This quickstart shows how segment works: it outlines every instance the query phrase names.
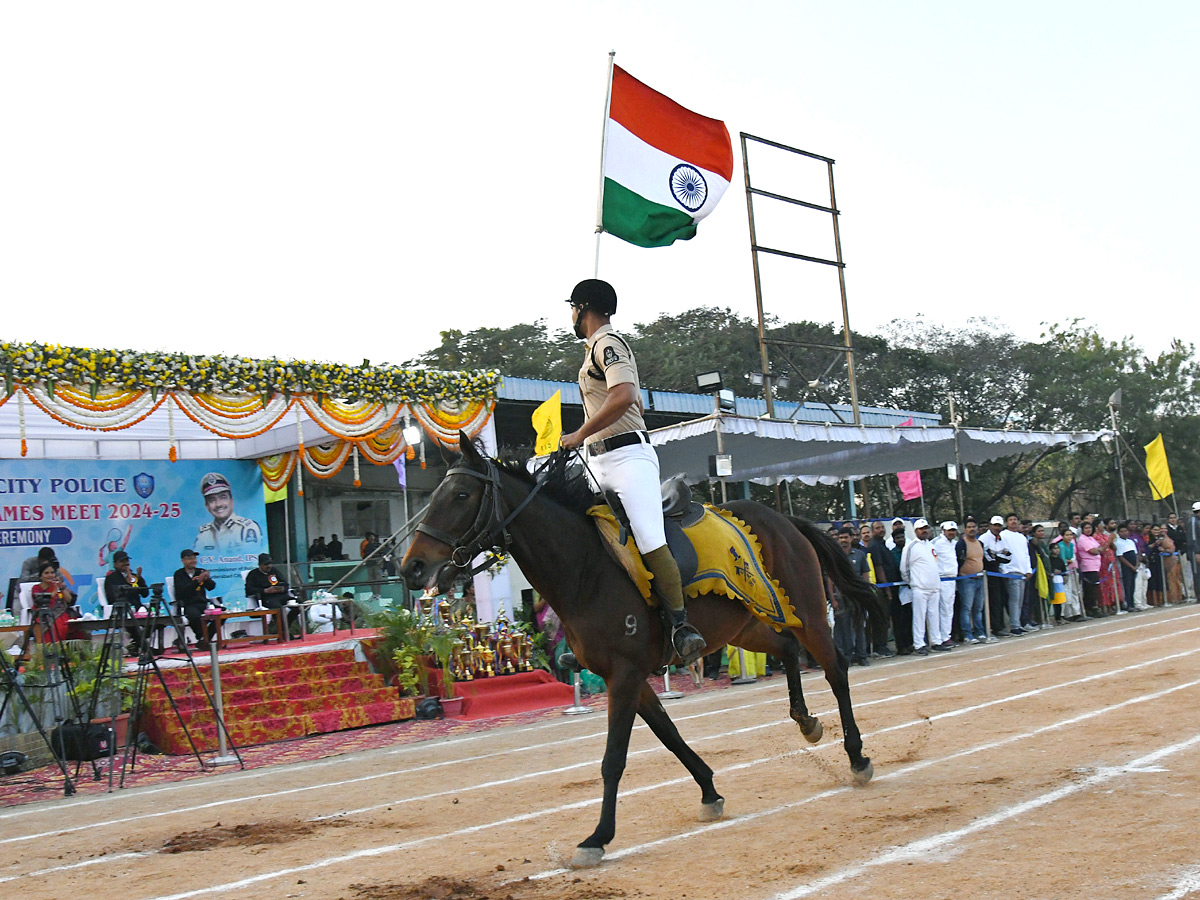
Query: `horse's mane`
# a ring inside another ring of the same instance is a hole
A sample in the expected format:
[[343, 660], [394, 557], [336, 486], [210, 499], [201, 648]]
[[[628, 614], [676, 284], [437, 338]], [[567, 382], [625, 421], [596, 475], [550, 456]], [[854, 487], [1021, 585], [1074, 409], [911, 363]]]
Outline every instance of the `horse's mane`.
[[[545, 483], [540, 493], [568, 510], [582, 515], [597, 502], [592, 489], [581, 467], [570, 467], [552, 464], [547, 469]], [[536, 484], [536, 479], [527, 467], [527, 460], [518, 458], [505, 454], [505, 458], [499, 458], [494, 460], [500, 470], [531, 487]]]

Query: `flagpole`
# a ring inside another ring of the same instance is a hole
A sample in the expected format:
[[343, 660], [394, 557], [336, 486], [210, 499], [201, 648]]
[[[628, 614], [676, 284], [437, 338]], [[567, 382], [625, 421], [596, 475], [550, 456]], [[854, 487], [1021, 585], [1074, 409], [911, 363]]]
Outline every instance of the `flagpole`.
[[609, 51], [608, 60], [602, 138], [596, 223], [595, 229], [596, 241], [594, 276], [598, 278], [599, 270], [600, 238], [603, 231], [603, 211], [606, 149], [607, 145], [607, 128], [610, 112], [615, 51]]

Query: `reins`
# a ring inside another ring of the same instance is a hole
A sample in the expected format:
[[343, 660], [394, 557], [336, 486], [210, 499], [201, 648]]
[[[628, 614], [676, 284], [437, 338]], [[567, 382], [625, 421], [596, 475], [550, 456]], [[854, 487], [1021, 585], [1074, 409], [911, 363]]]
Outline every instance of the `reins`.
[[478, 555], [486, 555], [485, 559], [463, 574], [469, 577], [492, 567], [508, 552], [512, 542], [508, 527], [542, 489], [554, 471], [564, 469], [570, 454], [559, 450], [552, 453], [533, 473], [536, 482], [524, 499], [504, 519], [500, 518], [501, 498], [500, 470], [488, 456], [483, 457], [485, 468], [483, 473], [463, 464], [452, 467], [446, 473], [447, 477], [458, 474], [473, 477], [485, 482], [483, 495], [474, 521], [466, 533], [457, 537], [421, 522], [415, 530], [451, 547], [451, 562], [460, 569], [467, 569]]

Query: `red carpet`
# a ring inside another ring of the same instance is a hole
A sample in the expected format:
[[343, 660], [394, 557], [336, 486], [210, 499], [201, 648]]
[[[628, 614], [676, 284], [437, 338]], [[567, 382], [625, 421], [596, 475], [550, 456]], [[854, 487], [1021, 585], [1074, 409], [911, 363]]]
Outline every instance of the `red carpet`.
[[[413, 718], [413, 700], [399, 697], [366, 662], [356, 662], [351, 649], [333, 650], [241, 659], [221, 659], [221, 679], [226, 722], [231, 740], [240, 747]], [[217, 726], [203, 689], [190, 668], [163, 669], [165, 679], [197, 748], [203, 751], [217, 748]], [[140, 727], [165, 753], [184, 754], [192, 752], [186, 735], [156, 677], [147, 686], [148, 709]], [[211, 688], [208, 665], [199, 666], [204, 682]]]
[[[456, 681], [454, 687], [455, 695], [464, 697], [463, 711], [459, 718], [472, 720], [491, 718], [547, 708], [572, 706], [574, 699], [573, 689], [557, 680], [544, 669], [468, 681]], [[436, 673], [432, 681], [440, 682], [440, 673]]]

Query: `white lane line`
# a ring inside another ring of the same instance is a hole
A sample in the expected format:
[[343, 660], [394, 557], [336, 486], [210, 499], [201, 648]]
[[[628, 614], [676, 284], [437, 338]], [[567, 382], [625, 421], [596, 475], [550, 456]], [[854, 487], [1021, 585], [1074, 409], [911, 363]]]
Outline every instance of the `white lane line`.
[[[171, 816], [233, 805], [254, 800], [269, 799], [311, 791], [309, 787], [298, 787], [263, 794], [251, 797], [233, 797], [187, 807], [139, 814], [95, 823], [0, 839], [0, 845], [29, 841], [51, 836], [107, 827], [145, 819]], [[878, 730], [873, 734], [881, 734], [910, 727], [921, 723], [965, 714], [997, 705], [1040, 695], [1051, 688], [1042, 687], [1036, 689], [936, 714], [926, 719], [914, 720]], [[1167, 661], [1200, 653], [1200, 648], [1153, 659], [1114, 670], [1110, 670], [1057, 684], [1056, 688], [1068, 687], [1159, 664]], [[788, 719], [770, 721], [692, 738], [690, 744], [746, 734], [792, 722]], [[390, 772], [345, 780], [328, 786], [341, 786], [395, 776]], [[629, 757], [669, 752], [660, 743], [651, 747], [631, 752]], [[427, 799], [473, 789], [468, 785], [460, 785], [455, 789], [430, 794], [419, 799]], [[905, 698], [909, 695], [896, 695], [862, 703], [863, 707]], [[522, 749], [529, 750], [559, 746], [562, 742], [549, 742]], [[513, 781], [536, 777], [540, 772], [512, 777]], [[572, 765], [566, 769], [596, 764], [593, 759]], [[911, 693], [917, 696], [937, 689], [923, 688]], [[830, 715], [834, 710], [822, 710], [819, 715]], [[354, 812], [370, 811], [371, 806]], [[994, 675], [979, 676], [985, 679]], [[431, 764], [427, 769], [441, 764]], [[406, 801], [398, 800], [390, 805]], [[831, 743], [823, 746], [835, 746]]]
[[1182, 900], [1195, 892], [1200, 892], [1200, 865], [1182, 873], [1172, 890], [1159, 896], [1154, 900]]
[[[596, 759], [590, 759], [557, 768], [524, 773], [506, 778], [470, 785], [456, 785], [452, 788], [424, 794], [396, 798], [365, 806], [313, 817], [307, 821], [317, 822], [375, 811], [404, 804], [463, 794], [469, 791], [497, 787], [596, 765]], [[954, 682], [945, 683], [855, 704], [855, 710], [935, 693], [1033, 669], [1045, 669], [1047, 665], [1071, 662], [1090, 655], [1108, 652], [1113, 648], [1101, 648], [1070, 656], [1058, 657], [1048, 662], [1036, 662], [1027, 666], [1011, 668]], [[733, 730], [689, 738], [689, 744], [695, 744], [777, 726], [781, 721], [773, 720]], [[629, 758], [666, 751], [660, 743], [650, 747], [628, 752]], [[837, 713], [836, 708], [814, 711], [810, 714], [818, 717]], [[556, 742], [524, 748], [533, 750], [560, 745]], [[756, 703], [729, 709], [749, 709], [763, 704]], [[1180, 635], [1200, 630], [1195, 628], [1175, 632]], [[696, 716], [677, 719], [707, 717], [711, 713], [704, 713]], [[424, 768], [440, 767], [446, 763], [436, 763]], [[897, 727], [912, 727], [913, 721]], [[967, 711], [974, 711], [977, 707], [970, 707]], [[366, 776], [364, 780], [379, 776]]]
[[[145, 797], [191, 789], [212, 787], [224, 790], [232, 783], [278, 775], [277, 767], [267, 766], [256, 770], [223, 773], [222, 779], [198, 778], [157, 787], [136, 788], [127, 793], [104, 794], [88, 798], [64, 799], [23, 806], [0, 815], [0, 821], [55, 810], [68, 802], [73, 810], [99, 803], [123, 802], [128, 797]], [[327, 781], [300, 788], [262, 793], [179, 809], [174, 812], [189, 812], [232, 803], [251, 802], [297, 792], [339, 787], [379, 778], [405, 775], [451, 765], [481, 761], [515, 753], [606, 737], [606, 729], [535, 745], [496, 751], [334, 782]], [[1196, 610], [1184, 613], [1092, 632], [1052, 643], [1034, 644], [1030, 641], [1003, 657], [1039, 651], [1158, 626], [1175, 626], [1181, 620], [1200, 615]], [[968, 659], [960, 657], [939, 665], [919, 665], [915, 658], [909, 662], [912, 667], [873, 679], [857, 682], [856, 687], [885, 683], [906, 677], [1002, 659], [1001, 652], [984, 655], [986, 648], [980, 648]], [[765, 700], [673, 717], [676, 723], [713, 716], [780, 702], [776, 696]], [[505, 733], [511, 735], [571, 726], [585, 721], [566, 718], [517, 728]], [[360, 751], [364, 754], [400, 755], [427, 749], [428, 742], [423, 741], [383, 751], [378, 750]], [[495, 733], [490, 731], [441, 741], [439, 746], [448, 747], [496, 738]], [[328, 772], [329, 757], [288, 766], [288, 774], [316, 769]], [[694, 704], [728, 698], [725, 692], [712, 692], [690, 698]], [[745, 692], [772, 691], [785, 686], [781, 683], [765, 682], [745, 688]], [[824, 679], [809, 679], [824, 686], [816, 689], [810, 682], [805, 698], [830, 692]], [[85, 827], [99, 827], [127, 822], [127, 817]], [[339, 763], [353, 761], [360, 754], [346, 754], [337, 756]], [[1094, 652], [1121, 649], [1131, 645], [1121, 644]], [[1087, 623], [1087, 627], [1098, 629], [1101, 623]], [[1013, 645], [1002, 643], [994, 647], [1009, 649]], [[645, 730], [645, 724], [637, 724], [635, 730]], [[867, 701], [864, 706], [878, 701]]]
[[[407, 850], [437, 841], [456, 838], [571, 811], [599, 805], [601, 799], [597, 797], [457, 829], [452, 831], [379, 847], [368, 848], [302, 865], [259, 874], [235, 881], [158, 897], [152, 900], [180, 900], [212, 893], [226, 893], [271, 880], [363, 859]], [[938, 764], [972, 753], [1001, 746], [1133, 704], [1159, 698], [1179, 690], [1200, 684], [1200, 679], [1129, 700], [1049, 726], [1044, 726], [1024, 734], [1006, 738], [930, 761], [915, 764], [889, 774], [893, 778], [931, 765]], [[826, 791], [819, 794], [773, 810], [707, 826], [667, 838], [655, 843], [662, 843], [705, 832], [715, 827], [751, 821], [773, 813], [853, 790], [849, 786]], [[779, 755], [751, 760], [720, 770], [717, 775], [753, 767], [807, 751], [802, 749]], [[690, 775], [620, 792], [625, 797], [690, 782]], [[1050, 685], [1033, 693], [1042, 693], [1058, 689], [1059, 685]], [[1123, 674], [1126, 669], [1104, 673], [1109, 676]], [[909, 727], [925, 723], [924, 718], [912, 722]], [[1198, 648], [1180, 656], [1200, 653]], [[1136, 665], [1139, 669], [1148, 663]]]
[[[1180, 691], [1200, 686], [1200, 679], [1188, 682], [1136, 697], [1044, 726], [1025, 733], [1010, 736], [962, 750], [934, 759], [923, 760], [875, 777], [873, 783], [900, 779], [919, 771], [972, 755], [993, 750], [1030, 739], [1052, 731], [1068, 728], [1088, 720], [1109, 715], [1124, 708], [1157, 700]], [[817, 794], [761, 811], [729, 818], [641, 844], [621, 849], [605, 855], [606, 860], [614, 861], [681, 840], [718, 831], [756, 823], [763, 819], [826, 799], [851, 793], [859, 789], [852, 786], [843, 786], [826, 790]], [[567, 868], [557, 868], [529, 876], [529, 880], [539, 880], [575, 871]], [[811, 748], [800, 752], [812, 752], [818, 748]]]
[[1159, 749], [1125, 764], [1101, 768], [1083, 780], [1069, 784], [975, 820], [966, 826], [912, 841], [858, 864], [843, 869], [817, 880], [775, 895], [773, 900], [799, 900], [861, 875], [869, 869], [900, 862], [916, 860], [952, 845], [965, 838], [1024, 815], [1081, 792], [1128, 776], [1154, 770], [1154, 764], [1200, 744], [1200, 733], [1185, 740]]
[[[57, 835], [118, 825], [138, 820], [179, 815], [260, 800], [310, 792], [312, 788], [303, 786], [248, 796], [231, 797], [192, 806], [151, 812], [70, 827], [0, 839], [0, 845], [22, 842]], [[790, 723], [790, 720], [774, 720], [708, 735], [690, 738], [692, 744], [749, 733]], [[928, 721], [975, 711], [1003, 703], [1038, 695], [1048, 688], [1040, 688], [1034, 690], [934, 715]], [[1060, 684], [1056, 687], [1065, 687], [1160, 663], [1170, 659], [1191, 655], [1199, 650], [1192, 650], [1135, 664], [1115, 672], [1111, 670]], [[339, 787], [398, 776], [397, 772], [391, 771], [328, 783], [323, 787]], [[942, 685], [932, 688], [922, 688], [907, 694], [901, 694], [859, 704], [860, 708], [937, 691], [951, 685]], [[473, 789], [468, 785], [459, 785], [456, 789], [443, 791], [415, 798], [424, 800]], [[631, 752], [630, 757], [654, 753], [667, 753], [666, 749], [659, 743], [651, 747]], [[554, 741], [518, 748], [525, 751], [558, 747], [565, 742]], [[926, 720], [922, 719], [899, 724], [874, 733], [878, 734], [910, 727]], [[401, 799], [351, 811], [357, 813], [410, 801]], [[1008, 674], [1014, 670], [992, 673], [958, 683], [958, 685]], [[510, 751], [498, 751], [492, 754], [482, 754], [474, 758], [460, 759], [459, 762], [477, 761]], [[406, 770], [410, 772], [425, 770], [444, 766], [444, 761]], [[595, 760], [588, 760], [569, 766], [565, 770], [596, 764]], [[541, 773], [531, 773], [513, 777], [511, 781], [538, 777]], [[1090, 652], [1105, 652], [1135, 645], [1125, 644]], [[1075, 657], [1063, 657], [1044, 664], [1069, 661]], [[1197, 628], [1174, 632], [1178, 635], [1200, 630]], [[816, 715], [829, 715], [835, 710], [821, 710]]]
[[144, 858], [153, 855], [149, 852], [130, 852], [109, 856], [99, 857], [69, 864], [42, 869], [17, 875], [0, 877], [0, 883], [18, 880], [22, 878], [43, 876], [54, 873], [78, 869], [95, 865], [123, 860]]

